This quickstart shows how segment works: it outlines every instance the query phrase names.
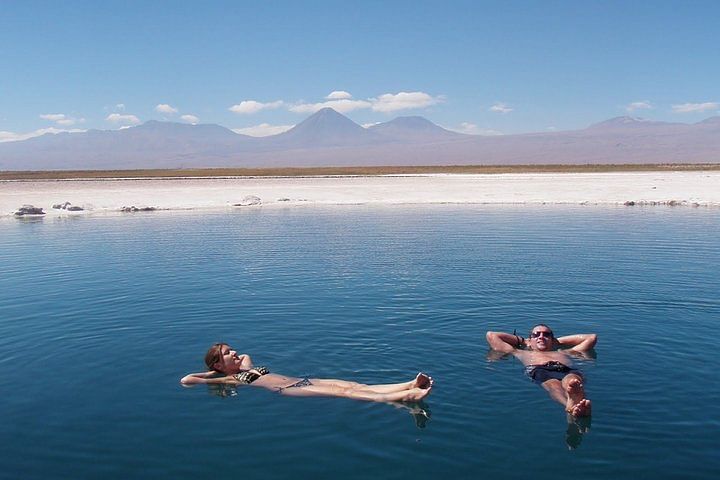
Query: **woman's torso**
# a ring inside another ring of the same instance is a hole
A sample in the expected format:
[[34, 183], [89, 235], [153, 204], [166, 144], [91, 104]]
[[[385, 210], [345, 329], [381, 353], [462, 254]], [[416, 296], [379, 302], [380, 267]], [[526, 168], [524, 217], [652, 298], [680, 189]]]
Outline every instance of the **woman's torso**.
[[273, 373], [269, 373], [260, 377], [251, 383], [250, 385], [271, 389], [278, 389], [292, 385], [300, 381], [302, 379], [295, 377], [291, 377]]

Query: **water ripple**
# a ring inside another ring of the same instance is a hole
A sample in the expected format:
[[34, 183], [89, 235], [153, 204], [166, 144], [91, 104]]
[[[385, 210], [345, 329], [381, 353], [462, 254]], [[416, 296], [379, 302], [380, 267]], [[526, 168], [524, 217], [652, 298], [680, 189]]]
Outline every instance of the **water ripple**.
[[[202, 477], [218, 469], [217, 458], [242, 459], [244, 475], [283, 479], [293, 475], [399, 478], [466, 477], [477, 470], [492, 476], [549, 478], [559, 468], [585, 478], [679, 475], [702, 477], [720, 467], [715, 451], [719, 415], [711, 352], [706, 346], [720, 313], [715, 267], [720, 261], [720, 215], [711, 210], [445, 206], [399, 207], [342, 207], [206, 214], [187, 213], [89, 218], [57, 222], [3, 222], [0, 231], [0, 356], [3, 422], [0, 433], [7, 460], [3, 472], [24, 478], [169, 476]], [[213, 341], [229, 341], [278, 373], [346, 378], [368, 383], [409, 380], [420, 369], [436, 377], [436, 389], [424, 405], [405, 406], [280, 397], [258, 389], [184, 389], [176, 382], [185, 372], [203, 370], [202, 353]], [[550, 323], [557, 333], [598, 332], [597, 359], [579, 360], [595, 410], [591, 429], [575, 452], [567, 453], [569, 428], [561, 408], [524, 377], [517, 359], [489, 357], [484, 338], [486, 330], [526, 331], [536, 322]], [[553, 472], [545, 474], [536, 465], [554, 465]]]

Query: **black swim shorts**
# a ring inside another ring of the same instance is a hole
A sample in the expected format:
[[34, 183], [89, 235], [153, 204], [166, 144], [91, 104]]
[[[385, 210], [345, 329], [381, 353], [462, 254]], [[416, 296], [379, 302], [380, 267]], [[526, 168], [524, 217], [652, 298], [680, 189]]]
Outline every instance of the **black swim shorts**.
[[526, 374], [534, 383], [541, 384], [550, 379], [562, 380], [566, 376], [571, 373], [578, 375], [582, 378], [582, 372], [577, 369], [569, 367], [559, 362], [546, 362], [548, 363], [537, 365], [528, 365], [524, 368]]

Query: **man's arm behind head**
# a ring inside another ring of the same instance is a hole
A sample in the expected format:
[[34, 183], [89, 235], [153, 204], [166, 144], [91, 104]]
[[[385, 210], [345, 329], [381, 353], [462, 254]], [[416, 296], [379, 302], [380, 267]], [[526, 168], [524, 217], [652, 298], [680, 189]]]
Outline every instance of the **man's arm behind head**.
[[491, 348], [500, 352], [509, 353], [513, 352], [515, 349], [520, 347], [524, 339], [518, 336], [509, 333], [488, 331], [486, 334], [486, 339]]
[[569, 348], [572, 350], [580, 352], [586, 352], [592, 350], [595, 346], [597, 342], [597, 334], [576, 334], [574, 335], [570, 335], [557, 338], [558, 343], [565, 348]]

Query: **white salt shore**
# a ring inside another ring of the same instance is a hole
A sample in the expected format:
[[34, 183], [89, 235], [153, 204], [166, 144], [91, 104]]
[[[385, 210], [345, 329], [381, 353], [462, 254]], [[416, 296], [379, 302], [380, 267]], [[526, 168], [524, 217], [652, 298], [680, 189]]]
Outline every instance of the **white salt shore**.
[[[249, 195], [261, 198], [262, 207], [306, 205], [387, 204], [529, 204], [623, 205], [633, 201], [637, 205], [720, 206], [720, 171], [694, 171], [689, 172], [649, 172], [510, 174], [446, 174], [412, 175], [303, 177], [262, 177], [82, 180], [22, 181], [0, 181], [0, 216], [10, 216], [26, 203], [43, 208], [47, 215], [69, 215], [120, 211], [122, 207], [155, 207], [162, 210], [201, 209], [229, 209]], [[70, 212], [53, 209], [51, 205], [65, 202], [85, 208], [84, 212]]]

